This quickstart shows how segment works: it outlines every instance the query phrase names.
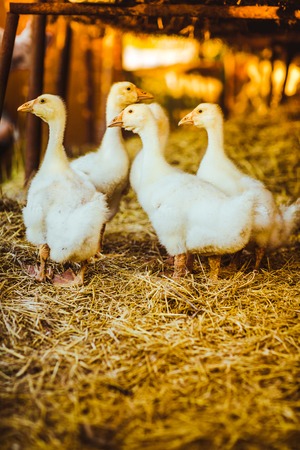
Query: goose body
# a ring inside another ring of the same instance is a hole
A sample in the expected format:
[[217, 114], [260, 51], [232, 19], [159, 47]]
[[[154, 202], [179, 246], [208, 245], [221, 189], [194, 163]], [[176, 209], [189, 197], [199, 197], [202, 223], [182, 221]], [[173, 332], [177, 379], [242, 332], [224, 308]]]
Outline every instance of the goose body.
[[[43, 248], [49, 248], [48, 253], [52, 260], [60, 263], [68, 261], [84, 262], [95, 254], [98, 248], [100, 231], [108, 216], [108, 210], [105, 196], [97, 192], [94, 186], [84, 175], [80, 175], [71, 168], [63, 146], [63, 141], [66, 117], [64, 102], [57, 96], [45, 94], [20, 106], [17, 111], [31, 112], [49, 124], [49, 140], [43, 161], [28, 190], [27, 203], [23, 211], [24, 222], [28, 241]], [[45, 267], [42, 263], [42, 270], [38, 275], [41, 280], [45, 278]], [[73, 278], [76, 283], [80, 280]]]
[[271, 251], [281, 246], [286, 245], [299, 220], [299, 210], [300, 208], [299, 201], [289, 207], [284, 207], [278, 208], [272, 194], [261, 181], [245, 174], [234, 164], [226, 154], [224, 148], [223, 125], [223, 115], [220, 107], [216, 104], [202, 103], [197, 106], [193, 111], [185, 116], [178, 125], [191, 124], [199, 128], [205, 128], [208, 136], [208, 145], [205, 153], [197, 172], [197, 177], [202, 180], [209, 182], [229, 196], [234, 196], [247, 192], [252, 192], [255, 202], [253, 228], [251, 232], [250, 241], [256, 248], [256, 259], [255, 268], [258, 269], [260, 264], [261, 259], [265, 251]]
[[245, 193], [230, 199], [223, 193], [212, 185], [180, 170], [170, 165], [165, 159], [163, 153], [163, 148], [160, 142], [158, 125], [150, 108], [146, 105], [130, 105], [118, 116], [108, 126], [120, 126], [139, 134], [143, 145], [142, 150], [133, 166], [140, 175], [132, 180], [132, 186], [136, 193], [139, 202], [147, 214], [157, 234], [160, 241], [165, 247], [170, 255], [174, 256], [175, 276], [183, 274], [181, 262], [187, 254], [195, 252], [211, 256], [226, 253], [232, 253], [244, 247], [248, 241], [252, 227], [252, 218], [253, 202], [252, 195]]
[[[108, 220], [112, 219], [118, 211], [122, 196], [128, 185], [128, 180], [130, 164], [129, 158], [120, 129], [107, 129], [104, 135], [102, 142], [97, 151], [89, 153], [72, 161], [71, 166], [74, 170], [82, 172], [86, 175], [93, 184], [98, 192], [106, 193], [109, 209], [109, 215]], [[108, 95], [106, 107], [106, 119], [107, 123], [124, 109], [128, 105], [137, 102], [141, 100], [153, 98], [152, 95], [140, 89], [130, 82], [126, 81], [113, 84]]]

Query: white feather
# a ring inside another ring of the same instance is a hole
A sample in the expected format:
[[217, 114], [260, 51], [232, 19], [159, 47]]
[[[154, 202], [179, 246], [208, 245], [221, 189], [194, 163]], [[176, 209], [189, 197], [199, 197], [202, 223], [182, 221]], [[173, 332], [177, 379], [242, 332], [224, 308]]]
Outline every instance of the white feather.
[[70, 166], [62, 144], [66, 117], [65, 107], [61, 99], [56, 96], [45, 94], [19, 108], [19, 110], [28, 111], [40, 117], [49, 124], [49, 141], [42, 165], [32, 181], [28, 191], [27, 204], [23, 210], [23, 215], [27, 239], [35, 245], [47, 244], [50, 248], [50, 256], [55, 262], [74, 261], [84, 261], [97, 253], [101, 228], [108, 218], [108, 212], [105, 195], [97, 193], [93, 184], [84, 177], [75, 172]]
[[143, 145], [142, 150], [135, 165], [135, 171], [140, 173], [139, 180], [135, 179], [133, 186], [141, 205], [148, 215], [160, 241], [171, 255], [176, 255], [187, 252], [197, 252], [212, 255], [235, 252], [247, 245], [252, 227], [253, 213], [253, 201], [252, 194], [246, 193], [235, 198], [230, 198], [209, 183], [200, 180], [195, 176], [183, 172], [167, 163], [163, 155], [163, 149], [160, 143], [158, 126], [151, 110], [148, 105], [129, 105], [120, 116], [124, 128], [130, 129], [141, 137]]
[[[128, 180], [130, 163], [124, 140], [120, 129], [110, 129], [108, 128], [105, 133], [102, 142], [97, 151], [89, 153], [71, 162], [71, 166], [74, 170], [84, 172], [90, 180], [95, 186], [97, 191], [106, 194], [109, 208], [109, 221], [113, 218], [118, 211], [121, 199], [128, 185]], [[141, 98], [151, 98], [151, 95], [139, 89], [132, 83], [124, 81], [113, 84], [110, 90], [107, 101], [106, 110], [106, 119], [108, 123], [113, 117], [121, 112], [127, 105], [137, 102]]]
[[243, 173], [229, 158], [225, 153], [223, 139], [223, 116], [220, 108], [217, 104], [203, 103], [198, 105], [195, 109], [181, 120], [178, 124], [193, 124], [197, 127], [206, 129], [208, 136], [208, 145], [204, 156], [200, 164], [197, 175], [200, 179], [211, 183], [229, 196], [233, 196], [246, 192], [251, 192], [255, 200], [254, 222], [250, 240], [258, 246], [268, 251], [287, 245], [292, 232], [299, 226], [299, 214], [300, 208], [299, 201], [290, 206], [286, 206], [278, 208], [272, 194], [262, 182]]

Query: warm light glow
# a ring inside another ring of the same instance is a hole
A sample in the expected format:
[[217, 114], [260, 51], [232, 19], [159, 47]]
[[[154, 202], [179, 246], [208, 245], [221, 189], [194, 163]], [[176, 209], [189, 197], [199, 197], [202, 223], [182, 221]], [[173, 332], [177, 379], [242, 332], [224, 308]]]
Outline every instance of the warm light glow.
[[202, 98], [203, 101], [212, 102], [218, 102], [221, 93], [223, 88], [222, 82], [216, 78], [210, 77], [204, 77], [200, 75], [179, 73], [174, 71], [168, 71], [165, 76], [166, 83], [167, 87], [171, 94], [175, 98], [179, 98], [185, 95], [198, 98]]
[[[262, 53], [266, 56], [266, 59], [261, 59], [257, 56], [240, 52], [236, 54], [236, 70], [240, 77], [241, 83], [241, 87], [235, 103], [235, 109], [241, 111], [245, 111], [249, 103], [256, 108], [257, 112], [265, 111], [270, 100], [272, 106], [278, 105], [281, 100], [283, 92], [283, 86], [286, 74], [286, 65], [282, 60], [277, 60], [272, 64], [269, 58], [270, 53], [266, 51]], [[300, 68], [296, 65], [292, 63], [290, 66], [287, 80], [285, 88], [285, 94], [290, 96], [296, 94], [300, 81]], [[268, 98], [271, 93], [273, 98]]]
[[198, 55], [198, 46], [196, 42], [197, 41], [178, 38], [156, 38], [152, 37], [147, 39], [138, 38], [129, 34], [124, 38], [123, 63], [125, 70], [134, 70], [168, 66], [180, 63], [188, 63], [197, 59]]
[[274, 83], [278, 85], [282, 85], [283, 84], [286, 72], [286, 65], [281, 61], [275, 61], [274, 65], [273, 76], [272, 75], [273, 83]]
[[219, 39], [208, 39], [204, 38], [204, 40], [201, 46], [201, 53], [204, 58], [210, 60], [212, 60], [218, 57], [224, 51], [225, 47], [224, 43]]
[[291, 96], [296, 94], [297, 92], [298, 86], [300, 82], [300, 68], [294, 64], [293, 63], [290, 65], [288, 77], [285, 89], [285, 93], [287, 96]]
[[278, 60], [274, 62], [274, 67], [272, 75], [273, 97], [273, 104], [278, 104], [282, 96], [283, 85], [286, 73], [286, 64], [281, 61]]

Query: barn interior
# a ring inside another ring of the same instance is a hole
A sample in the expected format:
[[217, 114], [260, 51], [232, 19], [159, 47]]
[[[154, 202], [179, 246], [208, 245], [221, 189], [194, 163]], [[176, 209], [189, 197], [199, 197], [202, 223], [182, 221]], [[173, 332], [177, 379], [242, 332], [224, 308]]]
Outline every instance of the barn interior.
[[[85, 286], [59, 288], [48, 282], [38, 283], [27, 274], [26, 267], [37, 259], [37, 249], [26, 240], [22, 209], [26, 203], [27, 189], [43, 158], [48, 139], [47, 125], [35, 117], [17, 112], [17, 108], [26, 101], [46, 92], [62, 96], [68, 109], [64, 143], [68, 157], [72, 159], [98, 148], [106, 129], [105, 111], [108, 93], [113, 82], [128, 80], [152, 94], [167, 112], [171, 130], [165, 155], [170, 164], [192, 174], [196, 172], [207, 145], [206, 132], [192, 127], [178, 127], [179, 120], [202, 102], [215, 103], [221, 106], [224, 116], [224, 140], [227, 153], [243, 172], [265, 183], [278, 204], [291, 204], [299, 199], [300, 177], [300, 10], [298, 0], [212, 0], [178, 2], [174, 0], [49, 1], [33, 2], [0, 0], [2, 48], [0, 55], [0, 103], [5, 131], [0, 145], [1, 183], [0, 215], [1, 357], [0, 368], [2, 449], [18, 449], [215, 450], [297, 450], [299, 443], [299, 375], [300, 223], [294, 232], [289, 245], [264, 256], [260, 271], [253, 271], [253, 254], [244, 250], [238, 268], [233, 268], [228, 257], [223, 260], [219, 282], [213, 282], [207, 277], [208, 261], [199, 254], [196, 258], [194, 272], [180, 281], [171, 279], [167, 254], [131, 188], [124, 196], [119, 211], [107, 227], [102, 258], [88, 268]], [[140, 138], [127, 131], [123, 134], [131, 162], [141, 147]], [[67, 265], [50, 262], [52, 270], [62, 270]]]
[[[13, 67], [9, 76], [5, 100], [7, 112], [14, 122], [21, 120], [16, 113], [17, 106], [24, 100], [47, 91], [60, 95], [66, 100], [68, 107], [68, 122], [66, 132], [66, 144], [70, 156], [83, 151], [82, 146], [99, 143], [105, 129], [105, 104], [109, 88], [113, 82], [126, 79], [139, 81], [145, 89], [154, 90], [155, 98], [167, 108], [172, 124], [176, 123], [181, 111], [195, 105], [194, 99], [219, 103], [226, 114], [236, 115], [253, 110], [262, 113], [290, 99], [297, 99], [299, 80], [299, 22], [297, 2], [258, 2], [255, 6], [250, 2], [238, 2], [234, 1], [172, 2], [103, 2], [83, 4], [79, 2], [44, 2], [40, 4], [16, 3], [6, 3], [6, 10], [10, 10], [10, 15], [19, 17], [18, 32], [23, 31], [31, 12], [39, 14], [32, 16], [32, 32], [37, 34], [35, 40], [40, 43], [43, 34], [42, 48], [37, 48], [32, 60], [24, 71]], [[33, 131], [29, 127], [27, 139], [29, 149], [25, 149], [24, 162], [27, 179], [37, 169], [40, 158], [41, 139], [38, 120], [29, 119], [35, 122]], [[5, 2], [2, 2], [2, 20], [1, 27], [5, 26]], [[31, 141], [33, 134], [37, 142]]]

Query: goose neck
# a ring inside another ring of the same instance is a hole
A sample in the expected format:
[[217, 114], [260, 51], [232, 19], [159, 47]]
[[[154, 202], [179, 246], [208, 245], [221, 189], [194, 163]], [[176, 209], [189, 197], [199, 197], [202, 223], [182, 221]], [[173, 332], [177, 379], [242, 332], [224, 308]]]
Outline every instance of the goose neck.
[[224, 146], [223, 129], [223, 125], [224, 124], [220, 123], [219, 124], [213, 127], [211, 127], [207, 128], [208, 143], [206, 153], [213, 154], [219, 154], [219, 155], [224, 153]]
[[65, 125], [65, 119], [60, 118], [56, 118], [56, 119], [48, 123], [49, 127], [49, 138], [45, 156], [43, 161], [43, 165], [48, 165], [52, 163], [56, 163], [58, 161], [68, 164], [68, 160], [63, 146], [63, 142]]
[[160, 158], [164, 160], [164, 158], [162, 154], [162, 145], [159, 139], [158, 130], [156, 123], [154, 121], [148, 125], [150, 125], [151, 126], [146, 126], [141, 129], [140, 128], [139, 134], [143, 144], [143, 150], [148, 154], [154, 157]]
[[121, 112], [123, 108], [120, 106], [114, 101], [108, 97], [106, 108], [106, 120], [108, 124], [116, 115], [117, 115]]
[[[113, 127], [111, 128], [106, 128], [99, 150], [101, 149], [101, 155], [106, 154], [110, 155], [113, 148], [114, 152], [115, 152], [119, 149], [123, 150], [124, 146], [124, 141], [121, 128], [117, 127]], [[114, 117], [115, 117], [121, 112], [121, 108], [117, 106], [113, 100], [108, 97], [106, 109], [106, 124], [110, 123]]]
[[139, 131], [139, 134], [143, 145], [142, 149], [143, 159], [142, 169], [143, 179], [145, 183], [154, 181], [164, 175], [170, 171], [170, 166], [164, 158], [162, 146], [159, 139], [158, 132], [155, 122], [152, 126], [146, 127]]

